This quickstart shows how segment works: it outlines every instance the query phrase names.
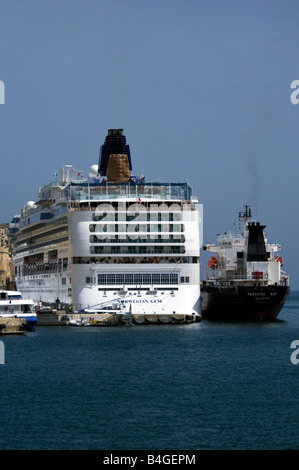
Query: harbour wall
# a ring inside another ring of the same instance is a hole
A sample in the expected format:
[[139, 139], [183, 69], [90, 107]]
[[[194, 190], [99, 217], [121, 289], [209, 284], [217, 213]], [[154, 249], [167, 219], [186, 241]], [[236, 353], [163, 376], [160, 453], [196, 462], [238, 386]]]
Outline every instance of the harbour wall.
[[127, 324], [140, 325], [152, 325], [175, 324], [187, 324], [201, 321], [201, 315], [181, 314], [146, 314], [142, 313], [138, 314], [121, 314], [112, 312], [110, 313], [97, 313], [93, 314], [87, 313], [66, 313], [64, 310], [51, 313], [42, 313], [38, 314], [38, 326], [118, 326]]

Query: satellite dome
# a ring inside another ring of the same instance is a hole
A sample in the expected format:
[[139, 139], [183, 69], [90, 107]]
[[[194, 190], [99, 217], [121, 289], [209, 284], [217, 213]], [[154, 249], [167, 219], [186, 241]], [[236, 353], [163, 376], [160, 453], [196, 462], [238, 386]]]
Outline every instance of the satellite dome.
[[98, 175], [98, 165], [92, 165], [89, 169], [89, 176], [90, 178], [95, 177]]
[[27, 203], [27, 207], [30, 208], [32, 208], [35, 204], [35, 202], [33, 201], [28, 201]]

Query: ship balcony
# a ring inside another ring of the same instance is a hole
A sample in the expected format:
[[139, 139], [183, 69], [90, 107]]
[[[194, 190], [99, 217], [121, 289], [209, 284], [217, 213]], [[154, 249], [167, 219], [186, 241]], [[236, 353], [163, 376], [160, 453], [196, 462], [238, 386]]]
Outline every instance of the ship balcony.
[[175, 237], [173, 236], [166, 236], [154, 238], [153, 236], [151, 237], [145, 235], [144, 237], [140, 236], [131, 237], [125, 236], [123, 238], [119, 235], [112, 234], [109, 236], [102, 236], [90, 235], [90, 243], [97, 244], [113, 244], [111, 245], [118, 244], [138, 244], [136, 245], [143, 244], [170, 244], [168, 243], [176, 244], [180, 244], [185, 243], [185, 235]]
[[122, 256], [135, 255], [163, 255], [186, 254], [186, 248], [183, 246], [169, 246], [165, 247], [161, 246], [128, 246], [130, 247], [122, 246], [118, 246], [114, 247], [108, 246], [90, 245], [90, 253], [100, 255], [118, 255]]

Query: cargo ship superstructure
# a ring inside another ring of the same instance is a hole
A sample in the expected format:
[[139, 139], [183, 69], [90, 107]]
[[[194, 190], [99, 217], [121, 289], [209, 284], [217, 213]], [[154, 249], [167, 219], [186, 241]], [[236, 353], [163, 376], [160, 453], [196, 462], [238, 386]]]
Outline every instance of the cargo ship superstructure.
[[145, 182], [144, 177], [135, 177], [131, 175], [132, 166], [130, 148], [122, 129], [109, 129], [100, 151], [99, 164], [90, 166], [87, 178], [68, 164], [61, 170], [59, 179], [40, 188], [37, 202], [31, 201], [24, 205], [16, 224], [11, 227], [14, 237], [14, 259], [16, 287], [23, 295], [42, 305], [71, 307], [76, 311], [89, 308], [96, 309], [117, 301], [128, 306], [132, 312], [161, 313], [178, 313], [200, 315], [200, 249], [202, 241], [202, 208], [188, 183]]
[[216, 320], [272, 320], [277, 317], [284, 305], [289, 293], [289, 278], [282, 269], [283, 261], [279, 253], [281, 245], [268, 243], [264, 233], [266, 226], [252, 220], [252, 209], [246, 204], [243, 211], [239, 211], [239, 219], [242, 225], [242, 234], [234, 234], [230, 231], [218, 236], [218, 244], [207, 244], [202, 248], [207, 251], [213, 253], [206, 266], [206, 275], [201, 288], [201, 310], [203, 319]]

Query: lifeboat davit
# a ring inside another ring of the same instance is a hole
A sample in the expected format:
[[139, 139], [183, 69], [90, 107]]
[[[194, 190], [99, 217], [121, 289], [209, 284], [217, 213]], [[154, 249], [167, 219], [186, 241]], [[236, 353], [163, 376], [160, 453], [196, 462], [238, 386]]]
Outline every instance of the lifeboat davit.
[[281, 263], [281, 266], [283, 266], [283, 259], [281, 257], [277, 256], [273, 259], [276, 259], [274, 260]]
[[216, 257], [211, 257], [208, 262], [208, 266], [212, 269], [216, 269], [218, 266], [218, 261]]

